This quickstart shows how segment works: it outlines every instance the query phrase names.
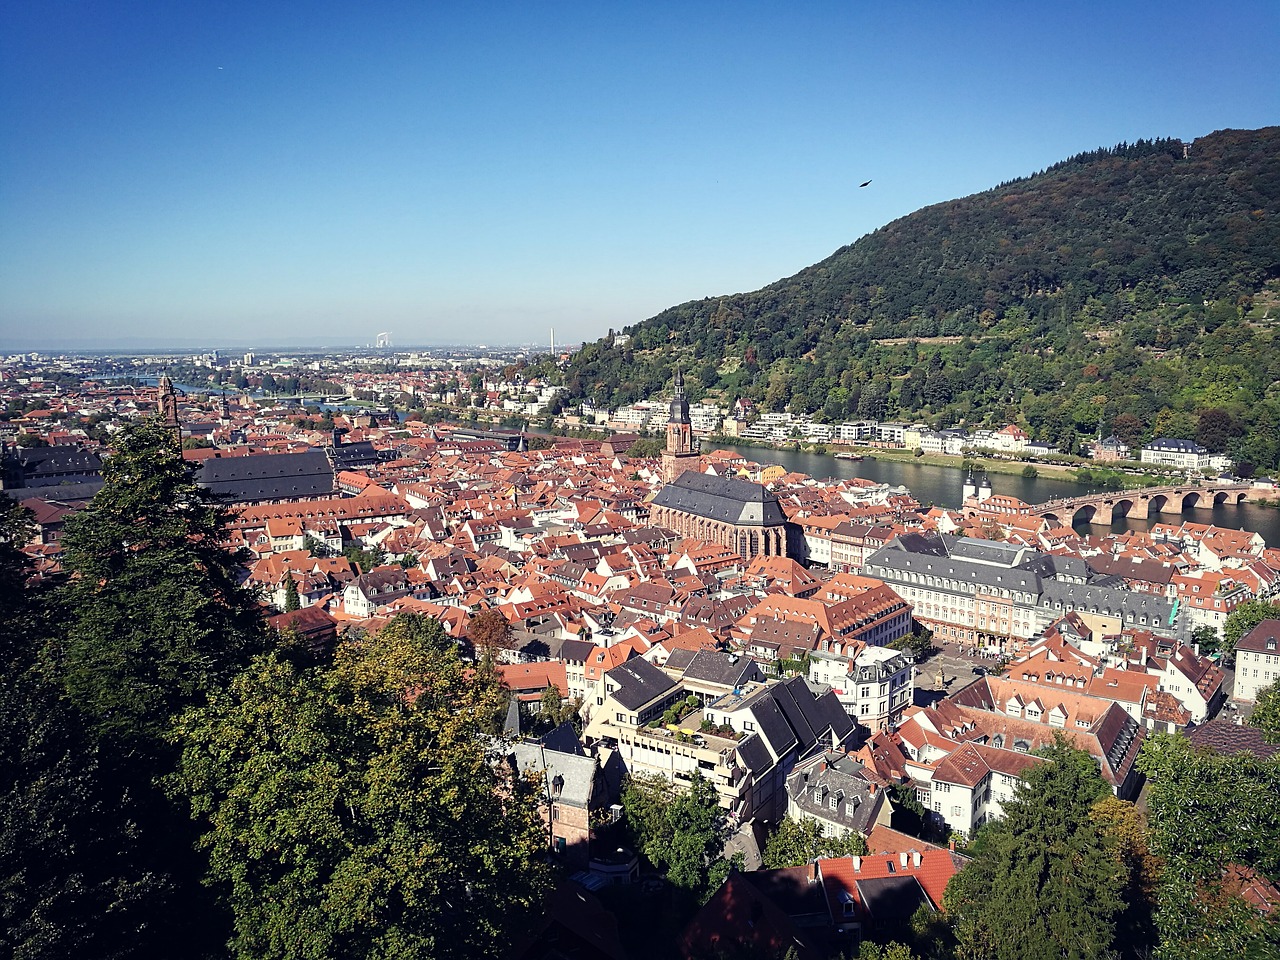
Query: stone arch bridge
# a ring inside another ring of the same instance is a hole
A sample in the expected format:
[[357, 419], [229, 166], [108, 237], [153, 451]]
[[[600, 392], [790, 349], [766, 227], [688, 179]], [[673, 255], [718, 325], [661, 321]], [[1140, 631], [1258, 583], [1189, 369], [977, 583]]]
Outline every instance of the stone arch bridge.
[[1212, 486], [1190, 483], [1160, 487], [1098, 493], [1047, 501], [1032, 508], [1034, 514], [1067, 526], [1080, 522], [1109, 526], [1117, 518], [1156, 519], [1161, 515], [1176, 517], [1189, 508], [1209, 509], [1219, 505], [1237, 505], [1256, 496], [1258, 492], [1248, 483]]

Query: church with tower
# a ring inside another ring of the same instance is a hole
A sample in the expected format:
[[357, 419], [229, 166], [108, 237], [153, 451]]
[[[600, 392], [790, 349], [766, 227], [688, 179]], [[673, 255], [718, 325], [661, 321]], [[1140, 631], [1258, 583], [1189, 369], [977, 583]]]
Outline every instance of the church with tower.
[[722, 545], [748, 561], [757, 556], [787, 556], [787, 521], [778, 499], [763, 486], [745, 479], [727, 478], [701, 472], [699, 452], [693, 434], [682, 374], [677, 367], [662, 462], [663, 487], [650, 504], [650, 521], [657, 526], [669, 528], [680, 535]]

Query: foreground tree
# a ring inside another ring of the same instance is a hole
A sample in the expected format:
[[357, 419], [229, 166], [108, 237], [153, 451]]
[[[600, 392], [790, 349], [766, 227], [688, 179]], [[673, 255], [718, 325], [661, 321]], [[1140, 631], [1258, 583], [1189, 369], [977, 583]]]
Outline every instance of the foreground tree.
[[45, 590], [27, 582], [33, 571], [19, 548], [32, 533], [26, 511], [0, 492], [0, 611], [2, 656], [0, 660], [0, 956], [37, 960], [66, 958], [162, 955], [158, 908], [171, 901], [172, 885], [167, 874], [150, 869], [139, 846], [140, 799], [115, 773], [116, 758], [85, 735], [81, 716], [61, 695], [61, 687], [39, 669], [38, 651], [52, 628]]
[[443, 958], [499, 955], [544, 890], [545, 872], [537, 860], [546, 834], [536, 810], [535, 785], [507, 777], [477, 730], [500, 691], [467, 669], [453, 648], [431, 642], [420, 617], [400, 615], [375, 637], [340, 645], [332, 668], [302, 668], [267, 653], [207, 705], [184, 713], [173, 737], [184, 751], [172, 787], [188, 798], [210, 856], [209, 879], [234, 914], [233, 954], [239, 957], [320, 958], [332, 957]]
[[1150, 779], [1149, 800], [1151, 849], [1165, 861], [1158, 889], [1155, 920], [1160, 939], [1157, 956], [1171, 960], [1221, 960], [1242, 957], [1271, 957], [1280, 955], [1280, 916], [1261, 914], [1240, 896], [1240, 878], [1251, 870], [1274, 882], [1280, 881], [1280, 759], [1260, 760], [1250, 754], [1223, 755], [1197, 752], [1184, 736], [1156, 735], [1145, 743], [1138, 763]]
[[1091, 757], [1060, 740], [1042, 754], [1050, 761], [1028, 770], [1013, 799], [1004, 805], [1004, 818], [984, 825], [970, 849], [974, 861], [952, 879], [944, 896], [948, 912], [954, 918], [958, 957], [968, 960], [1083, 960], [1106, 957], [1113, 942], [1116, 918], [1122, 909], [1123, 867], [1090, 812], [1107, 790]]
[[163, 739], [174, 714], [220, 687], [261, 639], [257, 602], [236, 585], [236, 562], [220, 546], [227, 515], [189, 478], [173, 435], [158, 423], [140, 423], [125, 430], [104, 470], [104, 487], [87, 508], [68, 521], [63, 541], [65, 580], [50, 596], [29, 589], [10, 635], [21, 625], [20, 655], [6, 660], [0, 778], [6, 783], [0, 852], [4, 923], [16, 955], [199, 956], [224, 941], [228, 927], [198, 879], [203, 871], [188, 816], [157, 787], [157, 778], [169, 771], [176, 752]]
[[1143, 811], [1134, 804], [1120, 800], [1109, 792], [1094, 804], [1091, 815], [1109, 841], [1124, 872], [1125, 882], [1123, 893], [1125, 909], [1117, 921], [1116, 944], [1121, 953], [1127, 955], [1155, 942], [1156, 937], [1153, 917], [1163, 865], [1162, 860], [1151, 852], [1148, 831]]
[[258, 598], [238, 584], [238, 557], [223, 548], [229, 514], [189, 475], [170, 430], [155, 420], [132, 425], [119, 435], [115, 451], [104, 466], [104, 486], [85, 509], [67, 520], [63, 544], [67, 581], [59, 594], [66, 626], [50, 639], [45, 657], [50, 673], [59, 677], [69, 697], [88, 715], [95, 730], [126, 747], [148, 751], [161, 741], [173, 715], [222, 686], [264, 641]]

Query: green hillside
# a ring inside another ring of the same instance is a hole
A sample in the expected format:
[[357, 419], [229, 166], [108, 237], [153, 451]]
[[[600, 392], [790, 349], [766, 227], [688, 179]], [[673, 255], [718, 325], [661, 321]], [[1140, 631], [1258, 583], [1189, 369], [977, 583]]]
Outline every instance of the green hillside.
[[1274, 322], [1280, 317], [1280, 126], [1254, 131], [1220, 130], [1185, 147], [1177, 140], [1142, 141], [1078, 155], [1035, 175], [965, 198], [924, 208], [840, 249], [822, 262], [757, 291], [684, 303], [626, 330], [625, 346], [608, 337], [581, 350], [566, 374], [570, 395], [613, 407], [662, 392], [676, 360], [685, 365], [691, 396], [753, 397], [767, 409], [820, 414], [831, 419], [900, 417], [940, 425], [1020, 422], [1035, 438], [1068, 448], [1103, 425], [1129, 440], [1161, 434], [1191, 438], [1268, 471], [1280, 465], [1280, 347]]

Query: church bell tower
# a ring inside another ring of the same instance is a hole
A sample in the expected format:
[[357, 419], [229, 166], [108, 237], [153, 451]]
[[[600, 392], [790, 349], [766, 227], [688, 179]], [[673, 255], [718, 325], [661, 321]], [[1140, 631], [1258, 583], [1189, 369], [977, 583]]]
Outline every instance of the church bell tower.
[[688, 403], [684, 393], [684, 383], [682, 373], [677, 366], [674, 379], [674, 395], [670, 405], [670, 412], [666, 434], [666, 446], [662, 455], [662, 473], [664, 482], [668, 483], [687, 470], [694, 468], [698, 452], [693, 436]]

